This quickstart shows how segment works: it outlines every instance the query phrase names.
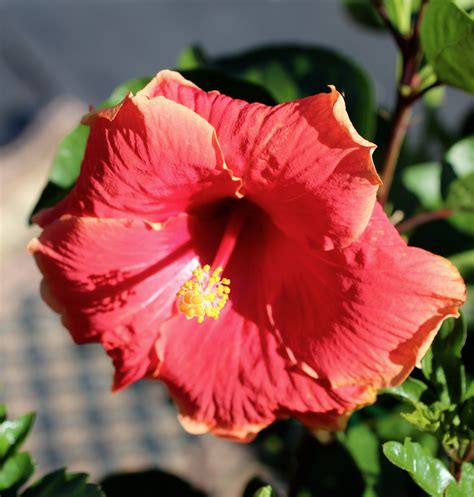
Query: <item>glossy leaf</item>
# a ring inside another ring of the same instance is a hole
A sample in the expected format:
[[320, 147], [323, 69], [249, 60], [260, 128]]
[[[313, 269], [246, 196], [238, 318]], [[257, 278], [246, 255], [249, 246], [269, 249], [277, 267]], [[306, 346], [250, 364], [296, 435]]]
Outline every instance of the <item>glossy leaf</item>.
[[369, 139], [373, 137], [375, 126], [375, 105], [373, 88], [369, 78], [363, 69], [351, 60], [327, 48], [295, 45], [282, 45], [256, 49], [239, 55], [210, 59], [201, 52], [201, 59], [208, 67], [217, 69], [231, 76], [261, 85], [271, 93], [278, 103], [294, 100], [320, 92], [326, 92], [330, 84], [335, 85], [338, 90], [344, 93], [349, 115], [359, 133]]
[[89, 128], [84, 125], [78, 125], [64, 138], [60, 141], [57, 152], [53, 160], [49, 176], [50, 181], [61, 188], [69, 188], [74, 184], [79, 172], [89, 132]]
[[7, 454], [18, 450], [29, 432], [35, 420], [35, 415], [32, 413], [28, 413], [14, 420], [5, 420], [0, 425], [0, 461], [7, 456]]
[[181, 70], [190, 70], [206, 66], [208, 62], [203, 50], [200, 46], [196, 45], [191, 45], [193, 46], [186, 47], [180, 54], [178, 58], [178, 66]]
[[382, 389], [379, 393], [383, 394], [387, 394], [395, 397], [402, 401], [408, 402], [413, 405], [417, 404], [420, 400], [423, 394], [429, 387], [423, 382], [412, 377], [408, 377], [405, 382], [398, 386], [394, 387], [389, 387]]
[[441, 181], [442, 165], [438, 162], [426, 162], [405, 167], [401, 172], [402, 181], [406, 189], [415, 195], [418, 199], [422, 207], [430, 210], [438, 208], [442, 202], [440, 189]]
[[465, 321], [462, 316], [457, 319], [451, 318], [445, 321], [441, 327], [430, 349], [423, 359], [422, 364], [423, 374], [434, 384], [441, 396], [441, 400], [448, 403], [459, 403], [463, 398], [466, 388], [465, 371], [461, 356], [461, 352], [467, 337], [467, 329]]
[[151, 78], [149, 77], [145, 77], [141, 78], [137, 78], [129, 80], [115, 88], [109, 98], [100, 105], [99, 108], [113, 107], [122, 101], [124, 97], [130, 93], [135, 94], [145, 86], [148, 84]]
[[446, 203], [448, 207], [452, 208], [453, 210], [470, 212], [474, 213], [474, 173], [472, 173], [456, 180], [450, 185], [449, 191]]
[[272, 488], [270, 485], [268, 485], [266, 486], [261, 488], [255, 492], [254, 497], [273, 497], [274, 495]]
[[433, 497], [442, 497], [446, 488], [454, 479], [446, 467], [437, 459], [427, 454], [419, 444], [406, 438], [404, 445], [398, 442], [388, 442], [383, 445], [383, 451], [386, 457], [394, 464], [400, 468], [408, 472], [415, 482], [426, 492]]
[[[388, 17], [394, 26], [403, 34], [408, 34], [411, 29], [411, 15], [418, 10], [420, 4], [420, 0], [386, 0], [383, 2]], [[384, 25], [373, 6], [371, 0], [341, 0], [347, 12], [354, 21], [366, 27], [374, 29], [382, 29]]]
[[464, 177], [459, 178], [452, 182], [449, 188], [446, 205], [453, 210], [457, 213], [451, 217], [449, 221], [459, 229], [469, 234], [474, 235], [474, 172]]
[[61, 469], [47, 475], [41, 479], [37, 481], [22, 493], [22, 497], [106, 497], [98, 485], [86, 482], [88, 481], [88, 475], [84, 473], [67, 473], [65, 469]]
[[462, 466], [461, 480], [458, 483], [452, 482], [448, 485], [446, 492], [446, 497], [471, 497], [474, 493], [474, 467], [472, 464], [465, 462]]
[[236, 99], [241, 99], [250, 102], [259, 102], [268, 105], [274, 105], [277, 103], [271, 94], [264, 88], [258, 84], [233, 77], [226, 74], [220, 71], [206, 68], [197, 68], [192, 70], [180, 70], [180, 73], [187, 79], [188, 79], [204, 90], [209, 91], [217, 90], [222, 93]]
[[346, 12], [354, 22], [369, 28], [380, 30], [384, 28], [384, 25], [371, 3], [370, 0], [342, 0]]
[[447, 152], [444, 159], [449, 163], [458, 177], [462, 177], [470, 174], [474, 172], [474, 136], [469, 136], [454, 144]]
[[30, 478], [34, 471], [34, 466], [30, 454], [24, 452], [16, 453], [9, 457], [0, 467], [0, 496], [2, 491], [11, 490], [20, 486]]
[[423, 403], [417, 403], [414, 411], [406, 413], [401, 413], [402, 418], [403, 418], [418, 429], [424, 431], [434, 433], [438, 432], [440, 430], [444, 417], [444, 412], [445, 406], [439, 402], [438, 402], [428, 406]]
[[409, 34], [411, 30], [411, 16], [413, 9], [413, 0], [385, 0], [384, 3], [387, 14], [389, 18], [397, 29], [401, 33], [405, 35]]
[[463, 278], [467, 282], [474, 282], [474, 249], [470, 250], [456, 254], [450, 257], [449, 260], [457, 267]]
[[474, 93], [474, 57], [467, 55], [474, 53], [474, 20], [462, 9], [452, 1], [444, 0], [431, 0], [427, 5], [421, 28], [421, 42], [427, 58], [441, 82]]
[[379, 458], [379, 449], [380, 443], [377, 436], [371, 428], [366, 424], [359, 424], [347, 430], [346, 435], [342, 438], [342, 442], [353, 458], [365, 481], [366, 488], [363, 496], [375, 495], [375, 490], [381, 469]]

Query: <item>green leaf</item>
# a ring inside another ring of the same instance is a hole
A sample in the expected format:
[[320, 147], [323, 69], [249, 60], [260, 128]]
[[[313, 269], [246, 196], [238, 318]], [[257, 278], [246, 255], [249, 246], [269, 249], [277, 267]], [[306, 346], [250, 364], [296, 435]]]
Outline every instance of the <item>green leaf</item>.
[[404, 445], [398, 442], [388, 442], [383, 445], [383, 451], [386, 457], [395, 465], [408, 472], [415, 482], [426, 492], [433, 497], [443, 497], [443, 493], [450, 482], [454, 481], [453, 477], [444, 465], [437, 459], [427, 454], [419, 444], [406, 438]]
[[50, 182], [64, 189], [72, 186], [75, 182], [79, 173], [89, 132], [89, 128], [84, 125], [78, 125], [64, 138], [60, 141], [57, 152], [53, 160], [52, 166], [49, 175]]
[[7, 417], [7, 413], [6, 406], [4, 404], [0, 404], [0, 422], [3, 422], [6, 418]]
[[378, 392], [382, 394], [387, 394], [395, 397], [402, 401], [405, 401], [415, 405], [419, 402], [423, 394], [429, 387], [423, 382], [414, 378], [408, 377], [403, 384], [395, 387], [386, 387]]
[[389, 18], [397, 29], [401, 33], [405, 35], [410, 33], [411, 29], [411, 16], [413, 8], [412, 0], [385, 0], [384, 4]]
[[200, 68], [192, 70], [180, 70], [181, 74], [205, 91], [217, 90], [226, 95], [236, 99], [242, 99], [251, 102], [259, 102], [268, 105], [276, 105], [277, 102], [267, 90], [261, 86], [253, 82], [244, 80], [228, 75], [222, 71], [205, 68]]
[[24, 452], [14, 454], [5, 461], [0, 467], [0, 492], [17, 488], [30, 478], [34, 471], [34, 466], [30, 454]]
[[348, 429], [345, 435], [341, 440], [353, 458], [357, 466], [361, 472], [366, 484], [365, 495], [375, 495], [375, 491], [381, 469], [379, 459], [379, 449], [380, 443], [376, 434], [365, 424], [360, 424]]
[[88, 481], [88, 475], [84, 473], [67, 473], [65, 469], [60, 469], [43, 477], [43, 478], [36, 482], [23, 492], [21, 497], [106, 497], [98, 485], [86, 482]]
[[375, 107], [374, 94], [371, 82], [365, 71], [350, 59], [326, 48], [297, 45], [282, 45], [256, 49], [242, 54], [212, 59], [207, 64], [232, 76], [261, 85], [272, 94], [278, 103], [286, 102], [328, 90], [328, 85], [332, 84], [340, 91], [344, 93], [349, 116], [360, 134], [369, 139], [373, 137], [375, 126]]
[[448, 403], [458, 403], [462, 401], [466, 388], [465, 371], [461, 356], [461, 352], [467, 337], [467, 327], [462, 315], [458, 319], [450, 318], [444, 321], [433, 343], [431, 348], [422, 360], [422, 370], [426, 378], [430, 380], [439, 392], [441, 401]]
[[450, 222], [463, 232], [474, 235], [474, 172], [468, 175], [454, 180], [450, 185], [446, 201], [446, 205], [457, 213], [450, 217]]
[[405, 167], [401, 173], [402, 182], [406, 189], [415, 195], [423, 208], [431, 210], [437, 209], [440, 205], [442, 201], [440, 187], [441, 181], [442, 165], [438, 162], [426, 162]]
[[457, 267], [463, 278], [467, 282], [474, 282], [474, 249], [459, 253], [449, 257], [449, 260]]
[[[411, 15], [418, 10], [420, 4], [420, 0], [385, 0], [383, 3], [388, 17], [394, 26], [403, 34], [408, 34], [411, 30]], [[382, 29], [384, 25], [376, 11], [373, 7], [371, 0], [342, 0], [346, 11], [354, 21], [366, 27], [374, 29]]]
[[431, 0], [427, 5], [421, 28], [421, 42], [427, 58], [441, 82], [474, 93], [474, 57], [468, 55], [474, 53], [474, 20], [463, 10], [452, 1], [444, 0]]
[[207, 59], [203, 50], [200, 46], [194, 45], [184, 49], [179, 55], [177, 64], [180, 70], [190, 70], [199, 68], [208, 65]]
[[458, 483], [459, 488], [464, 494], [467, 497], [474, 495], [474, 465], [465, 461], [462, 465], [461, 475], [461, 479]]
[[0, 461], [6, 457], [8, 453], [11, 453], [18, 450], [29, 432], [35, 420], [35, 413], [28, 413], [14, 420], [5, 420], [0, 425]]
[[471, 497], [474, 493], [474, 467], [471, 463], [464, 462], [462, 465], [461, 479], [458, 483], [452, 482], [448, 485], [446, 493], [446, 497]]
[[434, 403], [430, 407], [421, 402], [416, 404], [414, 411], [406, 413], [406, 412], [401, 413], [401, 416], [407, 421], [420, 430], [434, 433], [440, 430], [443, 419], [443, 414], [444, 406], [439, 402]]
[[273, 497], [274, 495], [274, 493], [270, 484], [259, 489], [255, 492], [254, 497]]
[[98, 108], [100, 109], [103, 108], [112, 107], [118, 104], [130, 93], [135, 94], [149, 83], [151, 79], [150, 77], [144, 77], [142, 78], [137, 78], [129, 80], [114, 89], [112, 93], [108, 99], [100, 104]]
[[446, 205], [457, 212], [449, 218], [449, 222], [459, 230], [469, 235], [474, 235], [474, 210], [473, 206], [474, 202], [473, 196], [474, 160], [474, 136], [469, 136], [454, 144], [445, 155], [445, 176], [448, 176], [451, 181], [446, 187], [447, 194]]
[[445, 159], [451, 166], [458, 177], [462, 177], [470, 174], [474, 172], [474, 134], [473, 136], [469, 136], [459, 141], [452, 145], [445, 155]]
[[384, 25], [382, 21], [369, 0], [342, 0], [346, 12], [352, 20], [361, 25], [368, 28], [379, 30], [383, 29]]
[[457, 211], [474, 213], [474, 172], [464, 177], [459, 178], [451, 183], [446, 202], [447, 206]]

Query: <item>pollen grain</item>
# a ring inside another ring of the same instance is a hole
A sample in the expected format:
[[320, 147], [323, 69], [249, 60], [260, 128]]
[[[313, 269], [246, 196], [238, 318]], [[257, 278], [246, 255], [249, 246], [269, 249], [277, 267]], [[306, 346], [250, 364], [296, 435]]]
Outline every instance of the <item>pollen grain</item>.
[[199, 266], [193, 271], [191, 278], [184, 283], [176, 294], [177, 298], [178, 310], [184, 314], [187, 319], [197, 318], [198, 323], [202, 323], [206, 317], [217, 319], [229, 298], [230, 288], [230, 280], [227, 278], [221, 278], [223, 267], [217, 267], [211, 272], [210, 264], [209, 265]]

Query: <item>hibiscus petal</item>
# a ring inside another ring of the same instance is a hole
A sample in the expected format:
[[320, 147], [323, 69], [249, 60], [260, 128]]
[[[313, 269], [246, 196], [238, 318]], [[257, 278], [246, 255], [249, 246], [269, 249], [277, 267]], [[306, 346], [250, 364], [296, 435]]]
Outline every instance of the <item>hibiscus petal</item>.
[[216, 435], [243, 441], [251, 441], [258, 432], [276, 420], [291, 416], [299, 419], [313, 429], [341, 429], [350, 411], [375, 400], [372, 389], [363, 385], [334, 389], [291, 367], [278, 351], [278, 343], [271, 330], [262, 328], [262, 324], [247, 318], [233, 308], [223, 312], [219, 320], [200, 325], [194, 320], [185, 321], [182, 316], [177, 316], [163, 326], [159, 343], [159, 353], [162, 363], [157, 377], [166, 382], [179, 408], [181, 422], [186, 430], [194, 434], [211, 432]]
[[358, 135], [347, 116], [343, 98], [333, 87], [329, 94], [321, 94], [273, 107], [255, 103], [251, 104], [222, 95], [215, 91], [206, 93], [173, 71], [162, 71], [140, 93], [151, 98], [161, 95], [187, 106], [212, 124], [215, 129], [228, 165], [235, 174], [243, 179], [242, 192], [269, 212], [273, 221], [281, 230], [312, 248], [330, 249], [334, 247], [346, 246], [359, 237], [369, 222], [380, 182], [372, 160], [372, 153], [375, 146]]
[[292, 242], [280, 240], [275, 246], [274, 259], [271, 267], [284, 269], [275, 271], [267, 284], [273, 293], [271, 317], [282, 338], [290, 358], [303, 370], [317, 378], [326, 379], [334, 387], [369, 383], [374, 389], [401, 383], [426, 352], [443, 320], [450, 316], [458, 316], [458, 308], [465, 302], [465, 286], [456, 268], [446, 260], [423, 250], [406, 245], [378, 205], [369, 225], [359, 241], [345, 249], [310, 254], [299, 250]]
[[168, 220], [163, 226], [130, 220], [66, 217], [49, 224], [38, 239], [34, 239], [28, 246], [43, 274], [42, 292], [45, 300], [53, 309], [62, 314], [63, 322], [77, 343], [101, 342], [113, 360], [116, 368], [114, 389], [121, 388], [153, 371], [157, 365], [153, 346], [158, 335], [161, 322], [172, 315], [176, 292], [181, 282], [187, 279], [197, 264], [190, 240], [190, 222], [186, 215]]
[[232, 176], [225, 163], [214, 129], [202, 118], [187, 108], [163, 97], [149, 99], [143, 96], [128, 97], [119, 106], [86, 116], [91, 129], [79, 178], [72, 192], [54, 208], [40, 212], [34, 220], [43, 226], [64, 214], [96, 217], [145, 219], [155, 222], [160, 222], [181, 212], [189, 211], [205, 202], [234, 195], [240, 184], [240, 180]]
[[[195, 320], [186, 320], [183, 315], [177, 315], [163, 325], [157, 344], [157, 353], [161, 364], [155, 375], [166, 382], [179, 407], [181, 421], [185, 429], [196, 434], [210, 431], [217, 435], [243, 441], [252, 440], [257, 432], [277, 419], [295, 416], [312, 428], [340, 428], [350, 411], [375, 399], [371, 386], [360, 385], [333, 389], [328, 382], [320, 382], [294, 367], [286, 356], [268, 318], [263, 290], [265, 277], [263, 258], [268, 256], [273, 239], [266, 228], [265, 220], [256, 215], [245, 226], [233, 256], [224, 274], [232, 280], [230, 299], [217, 321], [206, 319], [201, 325]], [[254, 244], [257, 236], [260, 243]]]

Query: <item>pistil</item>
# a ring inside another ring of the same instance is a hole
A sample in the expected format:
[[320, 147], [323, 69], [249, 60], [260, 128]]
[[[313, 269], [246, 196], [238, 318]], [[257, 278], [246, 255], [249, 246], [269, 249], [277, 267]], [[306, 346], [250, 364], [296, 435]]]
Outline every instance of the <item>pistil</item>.
[[184, 314], [187, 319], [197, 318], [198, 323], [202, 323], [206, 317], [217, 319], [229, 298], [231, 281], [227, 278], [221, 278], [221, 275], [228, 263], [235, 247], [244, 222], [246, 211], [244, 206], [239, 205], [240, 208], [233, 208], [229, 220], [213, 261], [212, 265], [198, 266], [193, 272], [193, 276], [183, 284], [177, 293], [178, 305], [178, 310]]

